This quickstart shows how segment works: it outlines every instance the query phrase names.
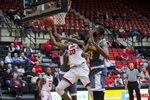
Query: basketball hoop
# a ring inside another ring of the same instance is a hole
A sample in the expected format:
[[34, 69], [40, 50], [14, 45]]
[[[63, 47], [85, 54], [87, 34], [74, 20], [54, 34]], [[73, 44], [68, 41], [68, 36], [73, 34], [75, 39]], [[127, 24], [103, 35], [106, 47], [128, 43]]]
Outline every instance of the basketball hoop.
[[[65, 17], [67, 13], [59, 13], [53, 16], [54, 18], [54, 24], [57, 25], [64, 25], [65, 23]], [[72, 1], [70, 0], [68, 0], [68, 12], [70, 9]]]

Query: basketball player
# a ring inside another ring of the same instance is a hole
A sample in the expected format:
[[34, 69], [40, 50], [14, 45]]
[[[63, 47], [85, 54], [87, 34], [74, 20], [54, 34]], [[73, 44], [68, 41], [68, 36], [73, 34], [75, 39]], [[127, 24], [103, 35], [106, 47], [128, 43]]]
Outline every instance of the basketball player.
[[[60, 49], [60, 58], [61, 62], [60, 71], [61, 69], [59, 76], [59, 78], [60, 82], [66, 72], [70, 70], [70, 66], [69, 57], [68, 50], [66, 50], [62, 48], [61, 48], [60, 44], [61, 46], [61, 42], [55, 42], [60, 40], [58, 38], [56, 41], [52, 33], [50, 28], [47, 28], [48, 33], [49, 31], [50, 38], [52, 42], [53, 45], [59, 47]], [[69, 87], [65, 89], [66, 94], [68, 90], [72, 98], [72, 100], [77, 100], [77, 89], [76, 85], [77, 87], [77, 82], [74, 83], [74, 84]], [[66, 42], [65, 44], [67, 45]]]
[[[53, 82], [53, 77], [51, 75], [51, 70], [52, 69], [48, 68], [46, 70], [46, 75], [44, 75], [40, 82], [39, 91], [39, 96], [41, 96], [41, 100], [53, 100], [52, 97], [51, 93], [50, 92], [51, 88], [52, 90]], [[42, 87], [42, 91], [41, 89]]]
[[67, 48], [69, 52], [70, 66], [71, 69], [66, 73], [56, 88], [56, 92], [64, 99], [67, 100], [71, 100], [69, 96], [64, 91], [64, 89], [70, 86], [75, 83], [79, 78], [83, 84], [88, 90], [91, 95], [91, 97], [93, 97], [92, 94], [90, 85], [90, 81], [88, 77], [89, 73], [89, 69], [87, 65], [86, 66], [86, 62], [85, 58], [83, 58], [82, 59], [81, 54], [83, 51], [85, 42], [84, 44], [84, 41], [85, 39], [83, 34], [79, 33], [74, 34], [72, 37], [73, 38], [67, 38], [63, 37], [56, 33], [54, 33], [56, 37], [58, 37], [60, 39], [66, 40], [71, 42], [75, 44], [73, 44], [68, 46], [68, 45], [60, 43], [59, 46], [62, 49], [64, 49], [67, 50]]
[[104, 66], [104, 62], [105, 58], [108, 58], [108, 44], [105, 39], [102, 39], [102, 37], [104, 33], [104, 27], [100, 25], [97, 26], [93, 29], [95, 30], [90, 31], [90, 42], [89, 40], [85, 48], [83, 54], [82, 52], [82, 57], [86, 57], [85, 51], [86, 52], [90, 51], [90, 57], [89, 55], [90, 63], [91, 71], [89, 77], [90, 77], [91, 85], [91, 89], [93, 92], [93, 96], [94, 100], [104, 100], [105, 84], [105, 80], [107, 73], [107, 71], [105, 67]]

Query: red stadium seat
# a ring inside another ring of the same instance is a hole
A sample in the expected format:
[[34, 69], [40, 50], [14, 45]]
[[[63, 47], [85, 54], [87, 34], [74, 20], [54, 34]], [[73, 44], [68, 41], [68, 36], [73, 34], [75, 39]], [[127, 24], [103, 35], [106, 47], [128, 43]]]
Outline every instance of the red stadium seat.
[[58, 58], [59, 56], [58, 51], [52, 51], [52, 58]]
[[46, 43], [40, 43], [40, 48], [44, 50], [46, 49], [45, 44]]
[[122, 64], [123, 66], [128, 64], [128, 62], [126, 61], [122, 61]]

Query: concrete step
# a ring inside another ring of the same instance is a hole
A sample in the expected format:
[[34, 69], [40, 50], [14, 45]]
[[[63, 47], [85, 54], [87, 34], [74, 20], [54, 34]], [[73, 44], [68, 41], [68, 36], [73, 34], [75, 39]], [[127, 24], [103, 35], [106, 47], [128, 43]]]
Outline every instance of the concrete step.
[[44, 57], [43, 62], [51, 62], [53, 60], [51, 59], [47, 59], [45, 58]]
[[[53, 63], [54, 68], [55, 67], [58, 67], [58, 64]], [[49, 63], [43, 63], [47, 66], [49, 66]]]
[[[46, 57], [46, 54], [41, 54], [42, 57]], [[33, 54], [36, 56], [38, 56], [38, 54]]]
[[42, 51], [40, 50], [33, 50], [33, 53], [40, 53]]

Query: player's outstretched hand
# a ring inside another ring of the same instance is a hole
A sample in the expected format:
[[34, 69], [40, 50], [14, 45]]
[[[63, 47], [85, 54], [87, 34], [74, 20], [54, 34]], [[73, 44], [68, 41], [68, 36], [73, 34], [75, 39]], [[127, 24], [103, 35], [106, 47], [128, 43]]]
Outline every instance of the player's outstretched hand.
[[91, 30], [90, 32], [90, 41], [93, 45], [94, 41], [93, 32]]
[[54, 34], [57, 38], [62, 39], [62, 36], [60, 35], [56, 32]]
[[50, 27], [46, 27], [46, 26], [44, 27], [48, 30], [46, 31], [52, 31], [52, 28]]

